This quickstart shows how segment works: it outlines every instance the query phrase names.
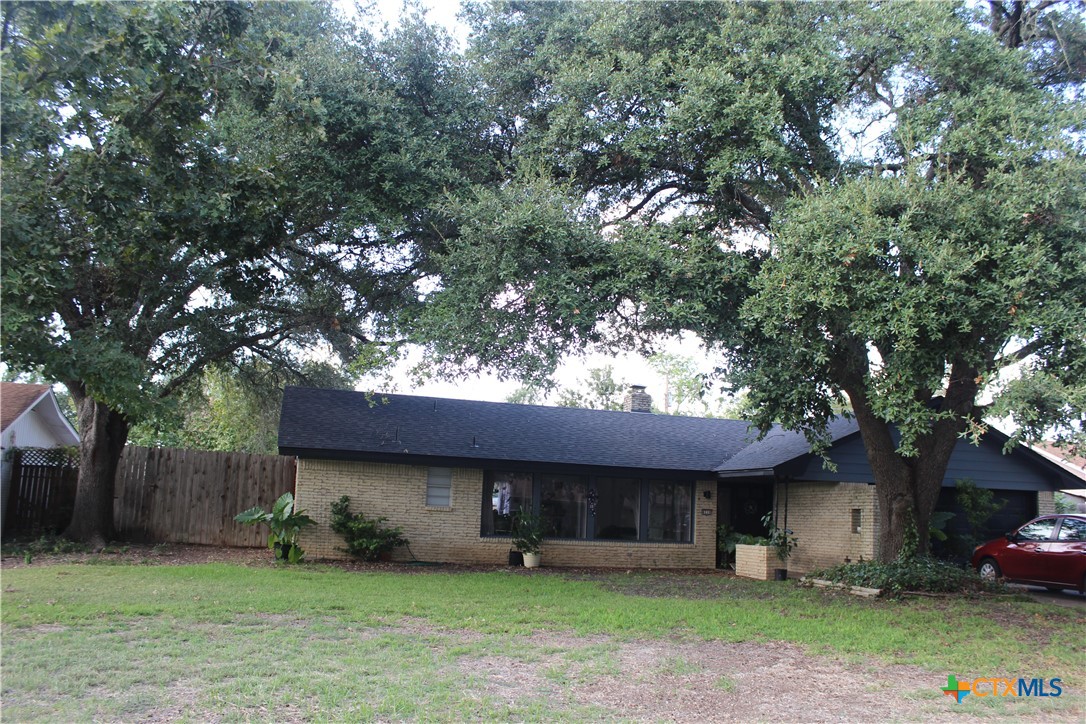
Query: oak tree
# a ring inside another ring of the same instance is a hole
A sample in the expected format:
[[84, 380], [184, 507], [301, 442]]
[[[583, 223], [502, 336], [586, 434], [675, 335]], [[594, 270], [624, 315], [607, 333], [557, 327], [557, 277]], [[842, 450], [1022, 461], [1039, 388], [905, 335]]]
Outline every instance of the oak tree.
[[3, 3], [2, 234], [3, 351], [6, 364], [22, 368], [37, 367], [69, 388], [78, 408], [81, 443], [78, 494], [69, 536], [101, 544], [112, 535], [113, 475], [131, 425], [197, 378], [209, 364], [261, 360], [276, 366], [295, 365], [303, 349], [319, 344], [347, 358], [388, 338], [391, 326], [417, 304], [416, 282], [425, 274], [429, 249], [441, 232], [425, 208], [448, 189], [480, 179], [472, 171], [486, 148], [483, 115], [467, 94], [467, 76], [446, 38], [416, 18], [382, 41], [341, 21], [326, 3], [129, 3]]
[[1086, 156], [1083, 145], [1082, 2], [993, 2], [984, 8], [954, 3], [493, 3], [473, 7], [473, 51], [495, 100], [496, 135], [506, 150], [510, 182], [457, 209], [457, 233], [444, 255], [444, 286], [430, 297], [428, 339], [437, 358], [538, 375], [562, 352], [593, 344], [637, 346], [636, 338], [689, 330], [725, 350], [720, 371], [746, 395], [756, 425], [765, 430], [776, 419], [824, 446], [826, 425], [846, 400], [860, 427], [879, 498], [881, 559], [895, 557], [912, 525], [922, 546], [951, 451], [963, 435], [981, 432], [992, 409], [1014, 414], [1023, 438], [1044, 433], [1081, 438], [1086, 386]]

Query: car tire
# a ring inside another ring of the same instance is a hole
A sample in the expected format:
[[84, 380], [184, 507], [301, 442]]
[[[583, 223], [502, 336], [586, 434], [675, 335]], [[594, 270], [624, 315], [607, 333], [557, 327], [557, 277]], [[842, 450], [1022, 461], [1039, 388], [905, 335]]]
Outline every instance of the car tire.
[[1050, 592], [1057, 593], [1063, 592], [1064, 586], [1054, 585], [1048, 585], [1044, 587]]
[[992, 557], [987, 557], [978, 562], [977, 571], [980, 577], [985, 580], [995, 580], [1002, 577], [1002, 572], [997, 562]]

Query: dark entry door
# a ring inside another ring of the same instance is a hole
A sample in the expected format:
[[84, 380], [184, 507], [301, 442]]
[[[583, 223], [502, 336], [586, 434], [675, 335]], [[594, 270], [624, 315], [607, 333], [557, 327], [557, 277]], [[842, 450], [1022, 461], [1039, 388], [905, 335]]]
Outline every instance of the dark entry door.
[[768, 484], [741, 484], [731, 488], [731, 526], [738, 533], [754, 535], [765, 535], [767, 531], [761, 520], [772, 508], [773, 494], [772, 486]]

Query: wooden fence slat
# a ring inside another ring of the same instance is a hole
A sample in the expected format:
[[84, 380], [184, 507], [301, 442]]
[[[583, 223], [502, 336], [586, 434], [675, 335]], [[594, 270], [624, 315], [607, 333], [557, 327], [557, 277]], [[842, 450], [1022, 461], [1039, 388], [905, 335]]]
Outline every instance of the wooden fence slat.
[[123, 508], [117, 518], [125, 521], [125, 531], [143, 531], [148, 541], [255, 547], [265, 546], [266, 535], [258, 526], [242, 526], [232, 520], [238, 512], [256, 505], [269, 509], [280, 494], [294, 489], [295, 459], [288, 457], [250, 454], [195, 451], [164, 448], [156, 449], [130, 447], [125, 450], [128, 462], [118, 471], [127, 478], [117, 483], [134, 492], [120, 497]]
[[[296, 461], [291, 457], [127, 446], [122, 454], [115, 483], [114, 516], [116, 532], [125, 541], [195, 543], [229, 546], [264, 547], [267, 535], [260, 527], [238, 525], [232, 518], [240, 511], [258, 505], [268, 510], [282, 493], [295, 490]], [[26, 464], [17, 452], [13, 459], [11, 497], [4, 526], [5, 535], [57, 531], [67, 527], [75, 497], [78, 471], [72, 466]]]

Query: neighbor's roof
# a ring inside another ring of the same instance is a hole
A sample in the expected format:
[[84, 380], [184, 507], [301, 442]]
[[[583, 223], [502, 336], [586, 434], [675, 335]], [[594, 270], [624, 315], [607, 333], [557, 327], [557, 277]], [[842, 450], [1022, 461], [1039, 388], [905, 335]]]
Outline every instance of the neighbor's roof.
[[1079, 455], [1072, 455], [1069, 451], [1044, 442], [1030, 446], [1039, 454], [1055, 463], [1081, 480], [1086, 480], [1086, 457]]
[[39, 384], [28, 384], [9, 382], [0, 382], [0, 430], [5, 430], [46, 393], [51, 389], [49, 385]]
[[752, 443], [757, 434], [743, 421], [472, 401], [426, 397], [289, 387], [284, 392], [279, 438], [280, 453], [307, 457], [332, 457], [378, 460], [421, 458], [456, 460], [480, 460], [683, 471], [709, 473]]

